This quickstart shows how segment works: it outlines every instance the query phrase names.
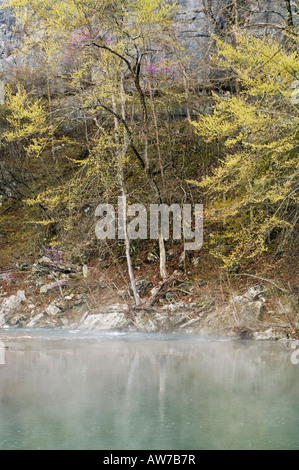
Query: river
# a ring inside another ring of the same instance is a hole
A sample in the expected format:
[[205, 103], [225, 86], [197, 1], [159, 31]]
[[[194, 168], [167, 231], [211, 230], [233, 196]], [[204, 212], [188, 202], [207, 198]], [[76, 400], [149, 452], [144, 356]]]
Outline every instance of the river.
[[104, 333], [55, 330], [0, 330], [0, 340], [7, 348], [0, 369], [0, 449], [71, 449], [140, 450], [263, 449], [299, 449], [299, 367], [291, 363], [291, 350], [286, 343], [257, 342], [169, 335], [109, 332]]

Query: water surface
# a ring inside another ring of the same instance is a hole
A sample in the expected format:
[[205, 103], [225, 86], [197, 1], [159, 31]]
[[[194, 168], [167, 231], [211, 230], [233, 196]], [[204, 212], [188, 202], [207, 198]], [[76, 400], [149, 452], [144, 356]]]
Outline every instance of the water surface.
[[5, 365], [0, 365], [0, 449], [103, 449], [107, 450], [126, 449], [188, 450], [203, 449], [299, 449], [299, 366], [292, 365], [290, 358], [291, 352], [286, 344], [276, 343], [194, 338], [162, 335], [52, 331], [46, 330], [1, 330], [0, 340], [9, 347], [5, 355]]

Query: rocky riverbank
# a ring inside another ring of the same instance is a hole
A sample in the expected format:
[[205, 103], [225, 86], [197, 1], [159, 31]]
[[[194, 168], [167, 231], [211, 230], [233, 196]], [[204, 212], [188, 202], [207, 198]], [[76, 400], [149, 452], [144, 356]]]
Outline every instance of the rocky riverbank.
[[299, 337], [298, 332], [296, 309], [298, 298], [294, 293], [284, 293], [282, 288], [268, 280], [261, 278], [258, 284], [252, 275], [226, 292], [227, 286], [214, 284], [192, 277], [191, 270], [187, 275], [182, 271], [175, 271], [165, 282], [161, 282], [158, 276], [154, 276], [151, 264], [144, 266], [136, 285], [143, 303], [139, 309], [133, 306], [132, 294], [123, 274], [109, 271], [109, 277], [105, 269], [76, 264], [64, 259], [61, 253], [52, 251], [32, 265], [19, 263], [16, 270], [0, 274], [0, 328], [56, 328], [90, 330], [112, 330], [154, 332], [179, 332], [189, 334], [215, 335], [263, 340], [278, 340], [287, 336], [295, 339]]
[[[164, 301], [155, 306], [153, 300], [157, 293], [157, 288], [153, 289], [140, 308], [133, 307], [123, 302], [91, 306], [86, 295], [72, 293], [64, 296], [56, 295], [52, 301], [34, 304], [29, 291], [19, 290], [14, 294], [8, 295], [2, 294], [2, 299], [0, 303], [0, 328], [57, 328], [87, 330], [112, 330], [154, 332], [179, 332], [189, 334], [218, 335], [231, 337], [250, 338], [258, 340], [277, 340], [289, 336], [297, 339], [297, 330], [289, 324], [274, 318], [270, 322], [267, 307], [267, 289], [260, 285], [255, 285], [243, 294], [232, 298], [230, 302], [217, 305], [212, 299], [202, 302]], [[48, 290], [40, 288], [45, 296]]]

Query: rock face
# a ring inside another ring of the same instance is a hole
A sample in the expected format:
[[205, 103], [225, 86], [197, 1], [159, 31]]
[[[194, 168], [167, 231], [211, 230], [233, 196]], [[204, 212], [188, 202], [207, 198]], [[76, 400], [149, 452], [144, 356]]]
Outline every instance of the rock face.
[[4, 299], [0, 307], [0, 327], [7, 326], [14, 326], [17, 322], [21, 321], [21, 316], [15, 317], [15, 313], [26, 300], [25, 291], [18, 291], [17, 294]]
[[244, 321], [247, 317], [248, 321], [261, 320], [263, 313], [265, 305], [266, 299], [265, 297], [266, 293], [265, 289], [261, 285], [251, 287], [244, 295], [237, 296], [232, 299], [228, 308], [232, 310], [233, 313], [238, 313]]
[[[236, 19], [233, 9], [233, 2], [230, 0], [178, 0], [181, 10], [178, 15], [178, 25], [179, 37], [182, 43], [186, 46], [188, 50], [198, 58], [203, 59], [209, 51], [211, 43], [211, 33], [220, 33], [228, 27], [231, 21]], [[262, 28], [269, 24], [268, 32], [274, 24], [280, 24], [285, 18], [285, 22], [291, 21], [288, 15], [287, 2], [283, 0], [263, 0], [261, 1], [251, 0], [238, 1], [239, 8], [237, 20], [241, 26], [250, 27], [257, 25]], [[293, 15], [296, 7], [291, 5]], [[296, 20], [292, 18], [293, 23]]]
[[115, 311], [105, 313], [93, 314], [87, 316], [80, 324], [78, 328], [82, 330], [99, 330], [97, 331], [106, 330], [125, 329], [130, 325], [127, 319], [125, 311], [122, 312], [118, 310], [120, 308], [117, 306], [112, 306], [111, 309]]
[[[203, 59], [208, 52], [211, 44], [211, 33], [224, 30], [228, 25], [232, 18], [232, 8], [233, 2], [230, 0], [177, 0], [181, 8], [177, 16], [177, 32], [179, 41], [195, 56], [196, 60]], [[250, 26], [257, 24], [263, 25], [262, 28], [265, 28], [265, 24], [281, 24], [284, 18], [286, 22], [291, 21], [296, 22], [295, 18], [288, 18], [287, 2], [283, 0], [244, 0], [240, 3], [239, 12], [239, 21], [241, 25]], [[4, 0], [0, 0], [0, 73], [6, 71], [10, 66], [15, 64], [16, 57], [13, 53], [19, 46], [19, 33], [16, 27], [16, 22], [9, 9], [1, 9]], [[294, 13], [295, 5], [291, 2], [291, 7]], [[1, 101], [1, 86], [0, 88], [0, 103]], [[205, 71], [200, 71], [203, 75]]]
[[265, 291], [263, 287], [259, 285], [252, 287], [242, 296], [237, 296], [232, 299], [233, 304], [243, 305], [256, 301], [258, 301], [262, 299], [265, 293]]
[[[12, 55], [19, 43], [17, 37], [14, 33], [13, 29], [16, 23], [14, 18], [8, 9], [0, 9], [0, 73], [4, 71], [13, 61]], [[3, 3], [3, 0], [0, 0], [0, 8]]]

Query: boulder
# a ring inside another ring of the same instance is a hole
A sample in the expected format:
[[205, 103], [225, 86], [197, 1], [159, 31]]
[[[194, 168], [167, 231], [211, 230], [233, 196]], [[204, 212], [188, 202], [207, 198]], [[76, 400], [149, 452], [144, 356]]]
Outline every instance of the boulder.
[[40, 290], [40, 294], [45, 294], [47, 293], [49, 289], [48, 290], [48, 285], [44, 285], [42, 286], [41, 286]]
[[55, 303], [51, 303], [45, 310], [45, 313], [50, 316], [56, 316], [60, 314], [61, 314], [61, 310], [57, 307]]
[[31, 318], [29, 322], [26, 325], [27, 328], [32, 328], [38, 326], [38, 325], [40, 321], [44, 316], [44, 314], [43, 312], [31, 317]]
[[277, 341], [283, 338], [284, 336], [284, 334], [274, 332], [273, 328], [271, 328], [263, 332], [255, 332], [253, 336], [256, 341]]
[[21, 305], [26, 301], [26, 296], [24, 291], [20, 290], [19, 290], [16, 295], [13, 295], [8, 298], [5, 298], [2, 303], [0, 309], [0, 327], [1, 327], [7, 324], [11, 321], [12, 317], [16, 312]]
[[26, 298], [25, 291], [22, 290], [18, 290], [17, 292], [17, 296], [21, 303], [25, 302], [27, 300]]
[[156, 262], [159, 258], [159, 256], [154, 252], [150, 252], [147, 257], [147, 262], [152, 263]]
[[265, 291], [263, 287], [259, 285], [252, 287], [243, 295], [240, 295], [233, 298], [231, 302], [232, 304], [239, 305], [243, 305], [248, 303], [257, 301], [261, 300], [265, 301], [266, 300], [262, 297], [265, 293]]
[[39, 275], [44, 275], [53, 273], [53, 272], [65, 274], [76, 273], [78, 272], [78, 267], [73, 264], [69, 262], [64, 262], [60, 260], [52, 260], [49, 256], [44, 256], [38, 260], [32, 267], [32, 273]]
[[48, 284], [46, 285], [42, 285], [40, 288], [40, 292], [41, 294], [45, 294], [48, 293], [49, 290], [53, 290], [57, 288], [62, 287], [66, 285], [66, 281], [56, 281], [58, 282]]
[[26, 315], [22, 314], [13, 315], [9, 320], [8, 318], [7, 325], [8, 325], [12, 327], [24, 327], [26, 324]]
[[128, 325], [126, 314], [123, 312], [116, 311], [109, 313], [91, 314], [87, 316], [79, 326], [79, 329], [96, 330], [110, 330], [121, 329], [127, 327]]
[[98, 309], [85, 311], [81, 318], [81, 320], [72, 326], [82, 330], [111, 330], [127, 328], [131, 322], [129, 316], [127, 315], [128, 309], [127, 305], [118, 304], [114, 304], [106, 307], [102, 307]]
[[197, 257], [192, 260], [192, 265], [193, 263], [194, 267], [198, 267], [200, 265], [201, 259], [200, 257]]

